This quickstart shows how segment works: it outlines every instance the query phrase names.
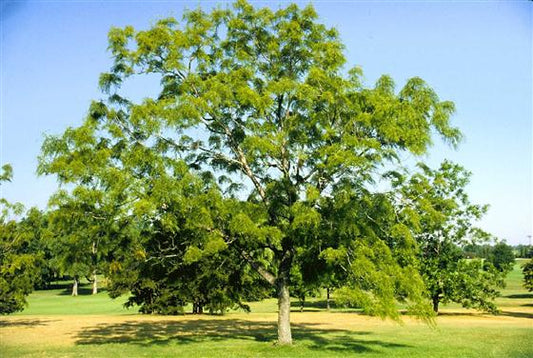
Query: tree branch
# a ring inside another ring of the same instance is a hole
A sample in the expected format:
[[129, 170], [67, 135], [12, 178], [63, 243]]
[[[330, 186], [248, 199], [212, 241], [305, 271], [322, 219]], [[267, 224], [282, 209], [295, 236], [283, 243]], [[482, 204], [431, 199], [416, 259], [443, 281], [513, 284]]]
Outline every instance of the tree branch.
[[261, 277], [265, 279], [268, 283], [274, 286], [275, 286], [276, 282], [276, 277], [253, 259], [253, 257], [248, 253], [244, 251], [240, 251], [241, 255], [252, 267], [255, 270], [259, 273]]

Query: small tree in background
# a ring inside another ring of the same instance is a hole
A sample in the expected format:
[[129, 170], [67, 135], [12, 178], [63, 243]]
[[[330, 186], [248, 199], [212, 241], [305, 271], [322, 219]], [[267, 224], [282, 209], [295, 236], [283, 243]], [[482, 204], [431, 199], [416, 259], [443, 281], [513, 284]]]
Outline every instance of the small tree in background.
[[533, 291], [533, 259], [531, 259], [523, 266], [522, 270], [524, 278], [524, 287], [529, 291]]
[[[398, 204], [404, 214], [412, 220], [412, 226], [417, 228], [416, 238], [420, 246], [420, 270], [430, 294], [434, 311], [438, 312], [440, 303], [457, 302], [467, 308], [475, 308], [495, 313], [497, 309], [493, 301], [499, 294], [497, 287], [503, 287], [503, 275], [491, 265], [484, 265], [481, 259], [464, 259], [461, 247], [468, 244], [472, 245], [487, 242], [491, 239], [490, 235], [475, 227], [474, 223], [485, 214], [487, 207], [471, 204], [465, 190], [471, 174], [459, 165], [446, 161], [441, 164], [440, 169], [434, 170], [422, 164], [419, 165], [421, 171], [408, 179], [397, 173], [391, 173], [396, 179], [395, 186], [399, 188], [403, 195], [398, 199]], [[411, 215], [414, 210], [417, 214]]]
[[78, 296], [79, 279], [85, 277], [92, 283], [92, 294], [96, 294], [98, 290], [97, 274], [105, 272], [109, 253], [120, 243], [119, 236], [126, 233], [120, 219], [120, 205], [108, 192], [85, 186], [79, 186], [70, 193], [61, 190], [51, 198], [49, 204], [52, 209], [49, 213], [49, 230], [48, 244], [53, 254], [52, 262], [58, 267], [62, 274], [71, 276], [73, 280], [72, 296]]
[[506, 273], [512, 270], [515, 262], [515, 258], [514, 253], [512, 247], [503, 242], [499, 242], [492, 248], [486, 260], [486, 263], [491, 265], [501, 272], [505, 272]]

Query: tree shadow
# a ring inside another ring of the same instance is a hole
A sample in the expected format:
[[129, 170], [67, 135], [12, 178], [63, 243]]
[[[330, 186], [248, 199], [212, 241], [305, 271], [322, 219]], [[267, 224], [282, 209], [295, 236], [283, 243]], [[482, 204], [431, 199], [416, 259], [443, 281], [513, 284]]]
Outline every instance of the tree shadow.
[[505, 296], [506, 298], [517, 299], [533, 299], [533, 293], [527, 293], [525, 294], [514, 294]]
[[490, 315], [490, 313], [480, 311], [474, 312], [462, 312], [458, 311], [442, 312], [438, 311], [437, 317], [462, 317], [460, 316], [469, 317], [480, 317], [488, 315]]
[[506, 311], [502, 311], [499, 315], [506, 316], [520, 318], [522, 318], [533, 319], [533, 313], [522, 312]]
[[[80, 285], [78, 288], [78, 296], [81, 296], [92, 295], [92, 288], [93, 287], [88, 284], [86, 285]], [[70, 296], [72, 293], [72, 285], [65, 287], [58, 295], [63, 296]], [[104, 292], [108, 291], [104, 288], [98, 288], [98, 293]]]
[[[276, 325], [271, 322], [256, 322], [237, 319], [199, 319], [195, 320], [166, 320], [155, 322], [129, 321], [118, 324], [102, 324], [87, 328], [79, 333], [76, 338], [76, 345], [119, 343], [133, 344], [142, 346], [159, 345], [164, 345], [172, 343], [183, 344], [189, 344], [230, 340], [241, 340], [261, 342], [276, 342]], [[293, 337], [297, 341], [312, 349], [340, 352], [350, 352], [357, 353], [379, 351], [375, 348], [395, 348], [410, 347], [407, 345], [372, 339], [362, 339], [362, 336], [370, 336], [372, 332], [359, 332], [340, 329], [331, 329], [321, 328], [316, 324], [307, 324], [292, 324]]]
[[22, 319], [20, 320], [0, 320], [0, 328], [3, 327], [28, 327], [43, 326], [48, 325], [52, 322], [56, 322], [58, 320], [42, 319]]
[[[319, 311], [326, 310], [327, 308], [327, 304], [326, 300], [313, 300], [311, 301], [305, 301], [304, 306], [304, 311]], [[291, 302], [291, 311], [295, 312], [299, 312], [301, 308], [301, 304], [300, 301], [296, 301], [294, 300], [292, 301]], [[330, 308], [337, 308], [333, 300], [331, 300], [330, 303]]]

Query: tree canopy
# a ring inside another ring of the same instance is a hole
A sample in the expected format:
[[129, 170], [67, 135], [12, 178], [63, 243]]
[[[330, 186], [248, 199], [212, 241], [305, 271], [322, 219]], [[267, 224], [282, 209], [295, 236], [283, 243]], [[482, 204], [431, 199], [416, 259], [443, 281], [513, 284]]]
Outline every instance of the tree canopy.
[[[493, 237], [474, 225], [486, 213], [488, 206], [471, 203], [467, 194], [466, 189], [471, 174], [460, 166], [445, 160], [439, 168], [434, 170], [423, 164], [419, 164], [420, 171], [409, 177], [396, 175], [394, 185], [401, 194], [399, 203], [400, 209], [415, 221], [412, 223], [419, 246], [420, 269], [433, 304], [433, 308], [436, 313], [440, 303], [457, 302], [468, 308], [476, 308], [495, 313], [497, 309], [492, 300], [499, 295], [497, 288], [502, 287], [504, 276], [491, 265], [487, 265], [480, 259], [465, 259], [461, 247], [491, 242]], [[417, 213], [414, 217], [410, 215], [413, 211]]]
[[[22, 310], [26, 304], [26, 297], [33, 289], [34, 283], [38, 277], [40, 263], [42, 258], [38, 255], [28, 252], [28, 246], [32, 238], [31, 234], [15, 220], [16, 215], [22, 214], [23, 210], [22, 205], [9, 203], [6, 199], [0, 197], [0, 314], [7, 314]], [[3, 181], [10, 181], [12, 178], [12, 170], [11, 165], [7, 164], [2, 167], [0, 175], [0, 186]]]
[[[44, 174], [55, 174], [62, 183], [103, 193], [116, 209], [100, 207], [112, 216], [136, 226], [127, 235], [146, 229], [168, 234], [152, 237], [156, 250], [139, 250], [142, 260], [162, 265], [175, 254], [188, 264], [201, 264], [207, 259], [241, 260], [245, 266], [232, 264], [238, 274], [250, 269], [278, 292], [278, 342], [291, 343], [289, 294], [291, 271], [296, 265], [308, 280], [319, 277], [305, 268], [328, 265], [344, 278], [343, 301], [361, 306], [369, 313], [398, 319], [395, 300], [404, 301], [416, 314], [429, 315], [424, 285], [417, 269], [417, 246], [412, 226], [414, 211], [407, 215], [396, 210], [394, 192], [379, 190], [373, 182], [391, 180], [382, 174], [391, 166], [402, 166], [401, 153], [426, 154], [435, 134], [455, 146], [461, 138], [459, 130], [450, 124], [454, 103], [442, 100], [421, 78], [410, 78], [399, 91], [390, 76], [382, 76], [370, 87], [363, 84], [361, 68], [348, 66], [338, 32], [320, 23], [314, 8], [292, 5], [276, 10], [257, 8], [242, 0], [225, 9], [187, 11], [180, 22], [173, 18], [162, 19], [149, 29], [138, 31], [129, 26], [109, 30], [109, 49], [114, 60], [110, 71], [100, 76], [100, 85], [108, 99], [93, 102], [81, 126], [67, 129], [62, 135], [46, 137], [38, 171]], [[157, 77], [161, 82], [160, 93], [136, 103], [120, 88], [138, 76]]]

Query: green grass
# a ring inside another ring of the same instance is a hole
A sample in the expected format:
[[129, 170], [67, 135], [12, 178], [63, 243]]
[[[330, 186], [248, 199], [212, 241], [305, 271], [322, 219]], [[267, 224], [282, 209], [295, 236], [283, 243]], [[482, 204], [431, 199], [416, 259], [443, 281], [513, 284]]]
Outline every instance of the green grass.
[[436, 329], [409, 319], [402, 325], [363, 316], [352, 311], [337, 309], [327, 312], [323, 310], [324, 298], [311, 299], [304, 312], [300, 313], [296, 300], [292, 314], [294, 345], [288, 347], [275, 345], [276, 333], [276, 303], [274, 299], [251, 303], [252, 313], [232, 312], [224, 316], [180, 316], [174, 317], [137, 315], [135, 311], [123, 309], [124, 298], [110, 300], [104, 291], [93, 297], [86, 289], [77, 297], [71, 297], [67, 288], [36, 292], [29, 297], [29, 308], [23, 312], [0, 321], [0, 356], [5, 357], [165, 357], [169, 356], [190, 357], [325, 357], [348, 356], [375, 357], [379, 356], [402, 357], [533, 357], [533, 295], [522, 288], [521, 261], [507, 277], [507, 285], [497, 302], [503, 311], [501, 316], [481, 315], [475, 312], [444, 306]]
[[226, 357], [255, 357], [259, 356], [272, 357], [319, 357], [350, 356], [356, 354], [360, 356], [430, 357], [531, 357], [533, 353], [531, 345], [531, 328], [495, 327], [447, 325], [434, 330], [424, 326], [387, 326], [369, 329], [363, 326], [360, 330], [328, 329], [318, 328], [308, 324], [293, 324], [295, 344], [290, 347], [281, 347], [274, 345], [275, 331], [273, 323], [252, 323], [238, 319], [229, 319], [223, 320], [212, 319], [180, 323], [170, 321], [106, 324], [86, 329], [77, 335], [75, 346], [54, 346], [46, 347], [29, 345], [2, 347], [4, 356], [53, 357], [59, 356], [98, 357], [126, 356], [130, 357], [153, 356], [208, 357], [222, 355]]
[[63, 281], [53, 283], [53, 286], [58, 288], [47, 290], [38, 290], [33, 292], [28, 298], [28, 306], [24, 311], [16, 313], [15, 316], [40, 315], [129, 315], [138, 313], [137, 308], [124, 308], [125, 298], [111, 299], [108, 295], [105, 289], [100, 289], [98, 295], [92, 295], [91, 290], [88, 284], [81, 284], [79, 288], [79, 295], [75, 297], [71, 296], [71, 284]]

